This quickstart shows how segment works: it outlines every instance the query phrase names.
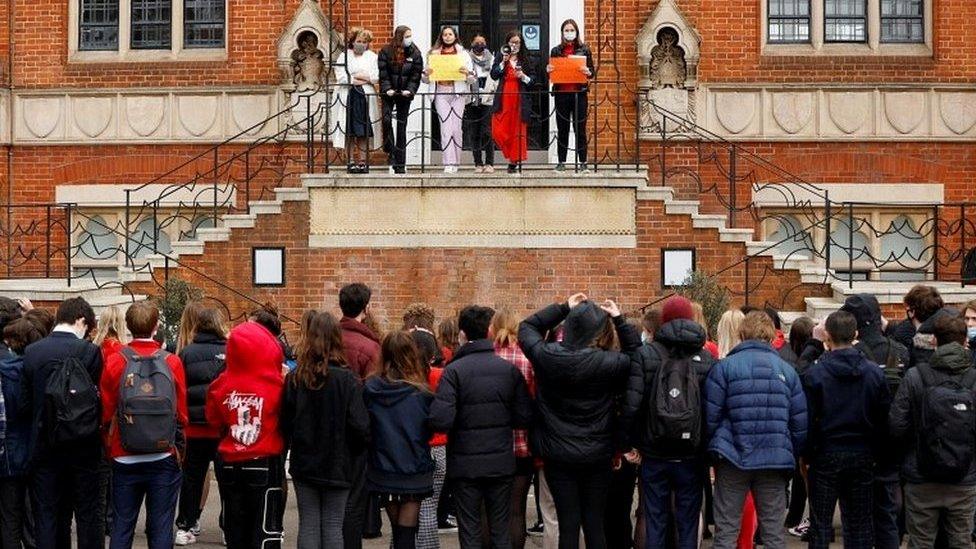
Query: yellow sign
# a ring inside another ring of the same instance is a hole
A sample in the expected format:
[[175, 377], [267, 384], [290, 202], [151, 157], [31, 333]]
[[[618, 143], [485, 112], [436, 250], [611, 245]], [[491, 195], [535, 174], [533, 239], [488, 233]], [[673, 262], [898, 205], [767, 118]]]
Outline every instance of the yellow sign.
[[428, 59], [429, 67], [431, 70], [429, 77], [429, 81], [440, 82], [460, 81], [466, 79], [466, 73], [460, 72], [464, 67], [464, 57], [459, 54], [442, 55], [440, 54], [431, 54]]

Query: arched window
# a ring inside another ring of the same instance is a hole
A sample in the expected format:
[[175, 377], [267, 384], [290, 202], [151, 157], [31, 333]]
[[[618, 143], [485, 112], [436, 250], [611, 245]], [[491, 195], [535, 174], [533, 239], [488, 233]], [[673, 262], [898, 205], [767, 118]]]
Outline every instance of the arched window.
[[893, 220], [881, 238], [881, 255], [879, 259], [883, 262], [908, 264], [914, 262], [921, 261], [925, 252], [925, 242], [924, 238], [915, 227], [914, 223], [906, 215], [901, 215]]
[[813, 256], [814, 246], [813, 241], [808, 231], [802, 231], [804, 226], [797, 217], [790, 215], [777, 215], [776, 218], [777, 225], [775, 230], [765, 239], [776, 244], [775, 248], [778, 252], [785, 255], [792, 255], [792, 254]]
[[214, 228], [215, 226], [214, 220], [212, 216], [200, 216], [193, 220], [189, 229], [183, 233], [181, 230], [180, 240], [195, 240], [196, 236], [197, 230], [201, 228]]
[[866, 223], [864, 219], [854, 218], [854, 231], [852, 240], [846, 219], [842, 221], [834, 221], [833, 228], [830, 238], [831, 263], [841, 262], [845, 263], [849, 261], [867, 260], [871, 258], [869, 238], [861, 231]]
[[170, 237], [164, 232], [160, 231], [156, 227], [152, 218], [146, 218], [136, 226], [136, 228], [131, 237], [130, 248], [130, 252], [134, 258], [143, 258], [153, 253], [153, 234], [157, 234], [156, 251], [159, 253], [169, 253], [171, 249]]
[[119, 249], [119, 240], [116, 234], [112, 232], [108, 223], [100, 216], [94, 216], [88, 220], [83, 231], [78, 236], [76, 241], [83, 258], [95, 260], [103, 260], [112, 258]]

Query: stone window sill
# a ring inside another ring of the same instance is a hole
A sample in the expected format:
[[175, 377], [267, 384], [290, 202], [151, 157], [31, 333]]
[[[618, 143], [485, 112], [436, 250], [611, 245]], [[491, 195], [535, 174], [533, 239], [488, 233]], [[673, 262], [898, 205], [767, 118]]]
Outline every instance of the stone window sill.
[[933, 57], [933, 49], [928, 45], [923, 43], [911, 44], [899, 44], [895, 43], [873, 46], [866, 43], [825, 43], [818, 46], [811, 44], [766, 44], [762, 49], [762, 55], [768, 57]]
[[211, 62], [226, 61], [228, 57], [226, 48], [219, 49], [193, 49], [177, 51], [167, 50], [131, 50], [123, 52], [115, 51], [76, 51], [69, 53], [68, 64], [132, 63], [161, 63], [184, 62]]

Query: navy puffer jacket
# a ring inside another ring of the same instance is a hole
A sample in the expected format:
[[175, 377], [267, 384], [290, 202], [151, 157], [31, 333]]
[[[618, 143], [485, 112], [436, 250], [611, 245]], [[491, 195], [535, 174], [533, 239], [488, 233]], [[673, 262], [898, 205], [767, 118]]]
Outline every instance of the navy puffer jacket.
[[781, 359], [778, 353], [770, 344], [755, 340], [748, 340], [735, 347], [726, 358], [715, 365], [710, 372], [705, 385], [706, 415], [709, 438], [708, 452], [743, 470], [792, 470], [807, 438], [807, 413], [806, 400], [801, 382], [793, 367]]

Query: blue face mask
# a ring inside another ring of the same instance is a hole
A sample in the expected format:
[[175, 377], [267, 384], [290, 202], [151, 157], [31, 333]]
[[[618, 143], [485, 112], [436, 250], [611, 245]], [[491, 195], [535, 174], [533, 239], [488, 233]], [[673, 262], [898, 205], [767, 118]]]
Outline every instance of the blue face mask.
[[650, 339], [646, 331], [642, 331], [641, 334], [641, 340], [642, 344], [647, 345], [650, 341]]
[[976, 327], [968, 327], [967, 330], [967, 335], [969, 340], [973, 340], [976, 339]]

